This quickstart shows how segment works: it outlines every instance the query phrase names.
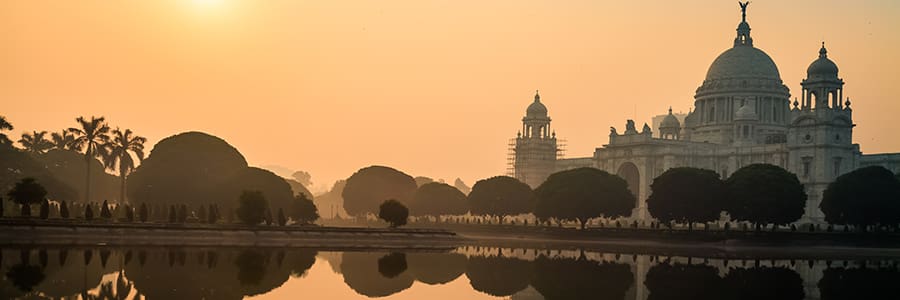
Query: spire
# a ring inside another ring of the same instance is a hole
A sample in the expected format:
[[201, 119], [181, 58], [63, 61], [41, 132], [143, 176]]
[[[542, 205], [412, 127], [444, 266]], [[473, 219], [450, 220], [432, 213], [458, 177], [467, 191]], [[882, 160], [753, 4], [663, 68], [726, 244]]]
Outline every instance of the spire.
[[750, 27], [746, 20], [746, 12], [747, 8], [750, 3], [749, 1], [745, 2], [738, 2], [741, 8], [742, 14], [742, 20], [737, 29], [737, 37], [735, 38], [734, 45], [735, 47], [740, 46], [753, 46], [753, 42], [750, 36]]
[[821, 49], [819, 51], [819, 57], [822, 58], [827, 58], [827, 50], [825, 47], [825, 43], [823, 40]]
[[672, 115], [672, 107], [670, 106], [668, 110], [669, 115]]
[[540, 99], [539, 90], [536, 90], [536, 93], [534, 97], [535, 101], [536, 102], [540, 102]]

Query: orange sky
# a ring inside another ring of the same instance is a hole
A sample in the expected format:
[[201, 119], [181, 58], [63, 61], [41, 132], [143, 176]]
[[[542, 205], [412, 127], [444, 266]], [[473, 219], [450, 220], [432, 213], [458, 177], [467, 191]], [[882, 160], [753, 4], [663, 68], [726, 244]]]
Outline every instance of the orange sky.
[[[634, 118], [639, 125], [672, 106], [677, 111], [687, 111], [711, 61], [731, 45], [741, 13], [736, 1], [676, 1], [502, 0], [480, 1], [439, 0], [351, 1], [233, 0], [81, 1], [0, 1], [0, 111], [17, 127], [13, 135], [32, 130], [56, 130], [74, 125], [75, 116], [105, 115], [112, 125], [130, 128], [154, 142], [181, 131], [201, 130], [224, 138], [241, 151], [252, 165], [275, 165], [310, 171], [316, 184], [328, 184], [366, 165], [390, 165], [412, 174], [451, 180], [460, 176], [467, 182], [505, 172], [507, 140], [514, 137], [535, 89], [540, 89], [559, 137], [568, 140], [568, 157], [587, 156], [608, 140], [608, 126], [623, 127], [626, 118]], [[823, 38], [846, 83], [844, 94], [853, 100], [856, 141], [865, 153], [899, 152], [900, 74], [900, 1], [757, 0], [752, 3], [747, 14], [755, 44], [772, 56], [794, 95]]]

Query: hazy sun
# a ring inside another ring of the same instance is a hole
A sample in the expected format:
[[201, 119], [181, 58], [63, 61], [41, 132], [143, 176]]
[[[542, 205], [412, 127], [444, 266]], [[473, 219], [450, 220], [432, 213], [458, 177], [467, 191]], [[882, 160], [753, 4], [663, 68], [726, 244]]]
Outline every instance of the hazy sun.
[[220, 6], [221, 6], [224, 1], [225, 0], [189, 0], [196, 6], [202, 8], [214, 8]]

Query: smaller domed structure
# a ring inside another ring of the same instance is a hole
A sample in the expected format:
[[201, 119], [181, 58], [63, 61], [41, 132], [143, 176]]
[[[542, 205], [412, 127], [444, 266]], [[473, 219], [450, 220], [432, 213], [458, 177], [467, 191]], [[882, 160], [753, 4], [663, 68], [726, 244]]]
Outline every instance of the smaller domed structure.
[[677, 117], [673, 115], [672, 108], [670, 107], [667, 115], [661, 122], [659, 128], [660, 134], [660, 138], [667, 139], [676, 139], [676, 140], [680, 138], [681, 124]]
[[536, 91], [534, 98], [534, 102], [527, 107], [526, 114], [527, 117], [546, 117], [548, 113], [546, 106], [540, 102], [540, 94]]
[[823, 42], [820, 50], [819, 51], [819, 58], [810, 64], [807, 70], [807, 74], [808, 78], [826, 79], [838, 77], [838, 66], [831, 60], [827, 56], [827, 50]]

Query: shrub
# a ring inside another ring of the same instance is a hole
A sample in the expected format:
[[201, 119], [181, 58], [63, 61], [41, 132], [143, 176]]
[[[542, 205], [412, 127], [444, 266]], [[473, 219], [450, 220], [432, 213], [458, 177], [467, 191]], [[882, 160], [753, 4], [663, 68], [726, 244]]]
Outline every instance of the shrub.
[[85, 207], [84, 217], [86, 221], [90, 221], [93, 219], [94, 215], [94, 213], [90, 203], [87, 203]]
[[139, 218], [141, 222], [147, 222], [149, 215], [148, 208], [146, 204], [147, 203], [142, 203], [139, 212]]
[[68, 219], [70, 216], [70, 215], [67, 202], [66, 201], [62, 201], [62, 202], [60, 205], [60, 217], [64, 219]]
[[392, 199], [386, 201], [380, 205], [378, 217], [384, 220], [389, 223], [391, 228], [395, 228], [407, 224], [407, 220], [409, 215], [409, 210], [403, 204], [398, 201]]
[[40, 210], [40, 218], [46, 220], [49, 218], [49, 214], [50, 206], [49, 201], [45, 199], [42, 203], [41, 201]]
[[253, 190], [251, 191], [243, 191], [239, 198], [239, 204], [236, 212], [239, 220], [245, 224], [250, 225], [257, 225], [265, 220], [265, 216], [268, 209], [268, 203], [263, 193], [258, 190]]
[[107, 200], [104, 200], [103, 204], [102, 202], [101, 210], [100, 214], [102, 218], [109, 220], [112, 216]]

